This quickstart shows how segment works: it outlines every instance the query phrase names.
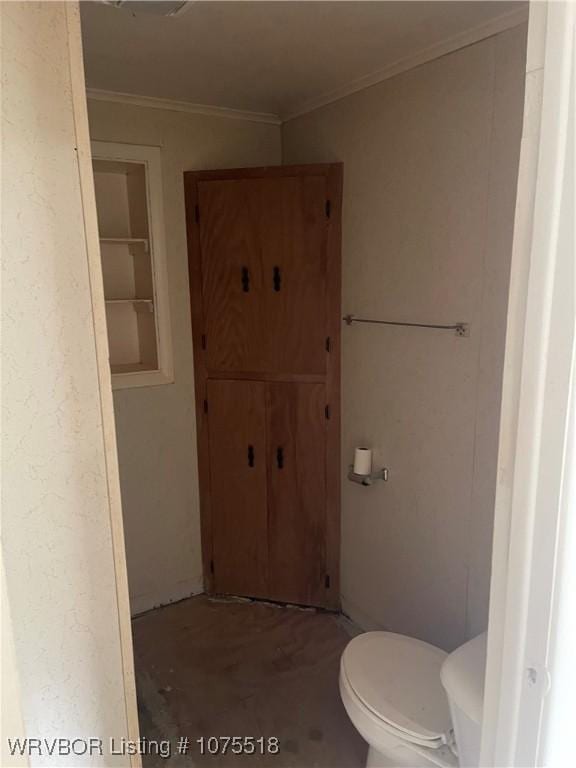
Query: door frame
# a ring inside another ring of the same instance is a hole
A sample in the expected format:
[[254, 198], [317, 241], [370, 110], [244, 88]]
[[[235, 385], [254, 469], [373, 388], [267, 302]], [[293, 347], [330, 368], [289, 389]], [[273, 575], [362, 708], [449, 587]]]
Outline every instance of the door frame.
[[[569, 2], [531, 2], [529, 27], [524, 118], [515, 221], [498, 465], [487, 660], [480, 766], [566, 765], [572, 756], [571, 734], [573, 694], [567, 687], [573, 677], [574, 610], [569, 577], [569, 533], [575, 527], [574, 482], [576, 475], [572, 446], [574, 438], [574, 368], [576, 357], [574, 262], [574, 236], [567, 223], [573, 205], [574, 170], [567, 143], [574, 140], [570, 117], [570, 95], [576, 84], [575, 64], [576, 6]], [[560, 636], [571, 625], [573, 635]]]
[[[205, 589], [209, 593], [214, 592], [212, 514], [210, 492], [209, 438], [207, 412], [207, 386], [208, 374], [203, 353], [203, 328], [202, 282], [199, 211], [198, 206], [198, 181], [279, 178], [298, 176], [324, 176], [326, 180], [327, 208], [326, 272], [327, 276], [326, 326], [329, 343], [325, 381], [330, 417], [327, 421], [326, 476], [326, 499], [327, 513], [326, 536], [326, 567], [331, 580], [326, 590], [326, 605], [337, 611], [340, 606], [340, 452], [341, 292], [341, 212], [343, 167], [342, 163], [279, 166], [184, 172], [184, 180], [194, 367], [196, 417], [203, 572]], [[305, 376], [281, 376], [274, 374], [262, 374], [257, 377], [263, 381], [305, 381]], [[230, 374], [226, 378], [250, 378], [250, 375]]]
[[[70, 99], [74, 121], [80, 192], [83, 211], [91, 306], [94, 328], [96, 361], [105, 456], [105, 467], [108, 498], [118, 615], [113, 619], [118, 631], [118, 640], [122, 669], [124, 701], [127, 728], [126, 739], [136, 745], [140, 739], [129, 592], [116, 434], [102, 270], [88, 115], [79, 2], [64, 3], [66, 15], [71, 90]], [[129, 753], [125, 759], [130, 768], [142, 768], [142, 755]]]
[[[562, 63], [566, 26], [556, 23], [549, 25], [548, 40], [544, 39], [548, 14], [569, 14], [569, 3], [530, 2], [530, 25], [538, 16], [542, 30], [534, 35], [532, 50], [543, 55], [540, 61], [528, 63], [527, 84], [535, 101], [525, 100], [525, 128], [534, 128], [534, 135], [525, 134], [526, 156], [521, 159], [521, 172], [516, 217], [515, 247], [522, 251], [513, 262], [504, 395], [499, 462], [500, 478], [496, 512], [491, 605], [481, 765], [515, 765], [521, 738], [532, 728], [536, 736], [541, 728], [521, 705], [534, 696], [544, 705], [546, 686], [531, 689], [525, 671], [528, 618], [552, 638], [564, 579], [555, 582], [557, 560], [552, 561], [538, 547], [531, 549], [536, 519], [546, 523], [544, 508], [529, 517], [512, 508], [510, 476], [506, 476], [505, 458], [514, 473], [514, 461], [533, 437], [530, 429], [520, 434], [520, 424], [531, 414], [526, 399], [527, 381], [521, 393], [520, 379], [525, 373], [522, 357], [534, 339], [524, 336], [525, 327], [534, 327], [545, 298], [545, 286], [533, 279], [529, 292], [527, 272], [532, 271], [531, 258], [550, 259], [550, 250], [535, 248], [532, 254], [534, 209], [533, 197], [540, 169], [551, 158], [544, 153], [537, 168], [539, 151], [538, 128], [542, 114], [541, 87], [553, 97], [555, 82], [567, 62]], [[67, 3], [69, 58], [72, 80], [71, 108], [77, 122], [79, 170], [82, 188], [91, 281], [91, 302], [97, 334], [97, 362], [102, 404], [113, 538], [125, 698], [129, 739], [138, 740], [138, 727], [122, 517], [104, 306], [91, 163], [78, 3]], [[525, 592], [539, 564], [546, 567], [544, 591], [522, 600], [523, 615], [519, 618], [514, 604], [520, 590]], [[544, 627], [537, 614], [529, 617], [524, 609], [529, 604], [550, 609], [552, 618]], [[341, 195], [341, 176], [337, 172], [330, 182], [334, 200]], [[339, 356], [339, 317], [333, 338], [335, 358]], [[533, 375], [541, 375], [548, 362], [541, 359], [534, 364]], [[332, 228], [335, 244], [340, 240], [340, 215]], [[538, 226], [546, 225], [553, 212], [541, 212]], [[567, 484], [576, 474], [573, 467], [567, 466], [564, 479]], [[141, 767], [140, 755], [129, 756], [131, 768]], [[536, 740], [532, 740], [533, 765], [538, 764]], [[210, 575], [203, 545], [205, 576], [209, 587]], [[340, 298], [340, 269], [333, 277]], [[331, 427], [340, 422], [339, 408], [334, 411]], [[333, 396], [339, 395], [339, 374], [334, 381]], [[194, 336], [195, 370], [201, 369], [196, 358], [198, 344]], [[334, 453], [334, 463], [339, 474], [339, 448]], [[532, 560], [521, 559], [523, 547], [527, 548]], [[517, 415], [521, 394], [525, 402], [522, 414]], [[547, 82], [543, 82], [545, 52], [546, 56]], [[547, 648], [536, 649], [545, 661]], [[187, 181], [191, 197], [194, 201], [193, 185]], [[206, 510], [203, 504], [203, 541]], [[574, 10], [570, 21], [564, 16], [574, 29]], [[339, 515], [335, 540], [339, 540]], [[340, 482], [334, 491], [339, 498]], [[556, 338], [548, 335], [551, 346]], [[560, 58], [554, 62], [554, 49]], [[559, 539], [558, 556], [563, 548]], [[509, 557], [516, 550], [514, 562]]]

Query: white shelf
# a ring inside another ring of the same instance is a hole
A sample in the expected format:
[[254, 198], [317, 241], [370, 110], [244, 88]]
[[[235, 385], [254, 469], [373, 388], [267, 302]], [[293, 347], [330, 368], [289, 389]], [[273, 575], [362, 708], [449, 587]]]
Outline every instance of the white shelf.
[[105, 300], [106, 303], [143, 303], [152, 304], [153, 300], [149, 298], [110, 298]]
[[105, 299], [106, 307], [132, 307], [133, 311], [139, 314], [154, 314], [155, 310], [153, 300], [144, 298], [116, 298], [112, 299]]
[[138, 362], [132, 363], [111, 364], [111, 373], [115, 375], [139, 373], [149, 373], [155, 369], [149, 364]]
[[100, 243], [106, 245], [106, 244], [115, 245], [142, 245], [147, 253], [149, 246], [148, 239], [144, 238], [134, 238], [112, 237], [100, 237]]

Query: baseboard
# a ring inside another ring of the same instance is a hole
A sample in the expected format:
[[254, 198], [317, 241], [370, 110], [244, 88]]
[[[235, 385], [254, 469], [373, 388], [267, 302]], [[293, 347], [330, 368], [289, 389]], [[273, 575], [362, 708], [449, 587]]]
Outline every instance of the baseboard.
[[168, 605], [204, 592], [204, 588], [202, 584], [195, 581], [185, 581], [179, 583], [168, 589], [159, 590], [156, 592], [135, 596], [130, 595], [130, 605], [131, 615], [133, 618], [153, 609]]
[[342, 613], [351, 620], [364, 631], [378, 631], [387, 630], [387, 628], [367, 614], [354, 603], [347, 599], [345, 595], [341, 595]]

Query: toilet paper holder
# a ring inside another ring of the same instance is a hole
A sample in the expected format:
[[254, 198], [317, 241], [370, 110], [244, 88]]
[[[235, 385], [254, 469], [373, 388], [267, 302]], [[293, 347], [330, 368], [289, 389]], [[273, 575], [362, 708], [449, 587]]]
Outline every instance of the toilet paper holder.
[[387, 482], [389, 478], [389, 472], [388, 467], [373, 471], [368, 475], [362, 475], [354, 473], [353, 465], [349, 465], [348, 479], [353, 482], [366, 486], [370, 486], [377, 480], [382, 480]]

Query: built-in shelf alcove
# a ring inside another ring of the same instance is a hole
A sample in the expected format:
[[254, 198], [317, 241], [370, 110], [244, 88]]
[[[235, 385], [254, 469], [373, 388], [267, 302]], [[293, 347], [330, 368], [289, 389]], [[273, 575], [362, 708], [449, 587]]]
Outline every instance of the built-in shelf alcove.
[[170, 344], [164, 257], [159, 149], [95, 142], [93, 148], [93, 164], [111, 369], [114, 386], [134, 386], [163, 383], [171, 378]]

